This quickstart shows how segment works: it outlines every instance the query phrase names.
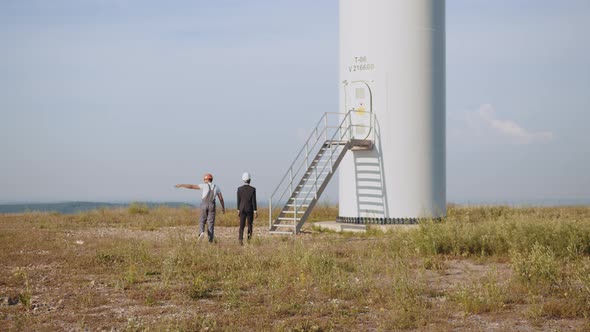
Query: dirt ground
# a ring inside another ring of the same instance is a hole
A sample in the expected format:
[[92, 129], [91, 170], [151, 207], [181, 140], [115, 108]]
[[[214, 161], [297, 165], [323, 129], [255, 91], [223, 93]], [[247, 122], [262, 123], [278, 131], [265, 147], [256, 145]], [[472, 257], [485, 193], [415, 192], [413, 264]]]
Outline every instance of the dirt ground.
[[[4, 254], [0, 264], [0, 270], [4, 276], [0, 278], [0, 331], [19, 330], [27, 331], [40, 330], [158, 330], [164, 326], [182, 330], [225, 330], [224, 326], [212, 324], [207, 326], [207, 321], [216, 317], [216, 313], [229, 310], [214, 297], [192, 300], [161, 288], [158, 276], [155, 272], [153, 276], [148, 272], [137, 286], [129, 288], [118, 285], [95, 269], [71, 269], [74, 260], [96, 255], [97, 249], [96, 244], [102, 240], [125, 240], [152, 243], [157, 250], [158, 244], [180, 237], [190, 241], [196, 237], [196, 226], [180, 226], [148, 230], [108, 227], [102, 227], [65, 231], [42, 232], [39, 239], [45, 246], [15, 244], [14, 252]], [[434, 323], [409, 330], [439, 331], [585, 331], [589, 325], [584, 319], [530, 319], [531, 311], [536, 309], [529, 304], [513, 303], [505, 310], [476, 314], [457, 311], [451, 312], [445, 311], [442, 317]], [[512, 272], [509, 264], [501, 261], [483, 261], [464, 258], [445, 258], [435, 263], [441, 265], [425, 271], [433, 306], [444, 306], [450, 298], [440, 295], [448, 291], [472, 283], [476, 283], [492, 271], [501, 282], [509, 279]], [[237, 245], [237, 227], [216, 227], [217, 246], [229, 246], [238, 253], [244, 248]], [[321, 241], [372, 241], [368, 237], [356, 239], [333, 234], [314, 234], [309, 230], [297, 236], [299, 240], [314, 242]], [[366, 315], [367, 324], [357, 323], [337, 330], [388, 330], [370, 323], [371, 314], [360, 310], [360, 315]], [[272, 238], [265, 227], [255, 227], [254, 238]], [[175, 327], [174, 322], [198, 319], [202, 324]], [[316, 326], [303, 326], [291, 330], [318, 330]], [[232, 326], [239, 325], [240, 315], [233, 315]], [[242, 330], [256, 330], [254, 323], [248, 323]], [[328, 304], [309, 304], [314, 305], [339, 305], [335, 299]], [[31, 296], [27, 300], [22, 294], [28, 290]], [[275, 326], [288, 326], [289, 318], [283, 318], [284, 325]], [[283, 238], [279, 241], [291, 241]]]

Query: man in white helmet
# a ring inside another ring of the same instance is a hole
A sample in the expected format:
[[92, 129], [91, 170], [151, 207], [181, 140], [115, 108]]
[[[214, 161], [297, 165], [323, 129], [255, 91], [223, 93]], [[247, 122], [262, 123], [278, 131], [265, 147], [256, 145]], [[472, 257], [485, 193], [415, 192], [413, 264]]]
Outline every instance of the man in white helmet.
[[243, 234], [246, 221], [248, 222], [247, 235], [248, 240], [250, 240], [252, 236], [253, 226], [253, 219], [258, 217], [257, 211], [256, 190], [254, 187], [250, 186], [251, 178], [249, 173], [245, 172], [241, 177], [245, 184], [237, 189], [237, 199], [238, 215], [240, 219], [239, 236], [239, 243], [243, 245]]

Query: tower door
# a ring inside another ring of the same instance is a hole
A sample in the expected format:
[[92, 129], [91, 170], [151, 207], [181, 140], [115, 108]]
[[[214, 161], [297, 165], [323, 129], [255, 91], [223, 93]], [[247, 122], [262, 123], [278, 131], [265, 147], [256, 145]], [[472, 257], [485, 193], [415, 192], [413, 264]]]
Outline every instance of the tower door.
[[346, 111], [351, 111], [352, 138], [357, 139], [366, 139], [370, 134], [371, 118], [370, 113], [372, 113], [372, 93], [370, 85], [365, 81], [353, 81], [345, 85]]

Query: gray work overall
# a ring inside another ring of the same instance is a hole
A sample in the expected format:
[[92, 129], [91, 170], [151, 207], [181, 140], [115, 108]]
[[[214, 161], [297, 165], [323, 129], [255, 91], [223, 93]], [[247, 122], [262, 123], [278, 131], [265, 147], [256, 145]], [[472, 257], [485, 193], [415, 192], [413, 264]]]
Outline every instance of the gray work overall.
[[201, 210], [199, 228], [199, 235], [201, 236], [204, 231], [205, 223], [209, 224], [208, 225], [207, 233], [209, 242], [212, 242], [214, 237], [215, 209], [216, 210], [214, 185], [208, 184], [209, 190], [205, 197], [202, 199], [201, 206]]

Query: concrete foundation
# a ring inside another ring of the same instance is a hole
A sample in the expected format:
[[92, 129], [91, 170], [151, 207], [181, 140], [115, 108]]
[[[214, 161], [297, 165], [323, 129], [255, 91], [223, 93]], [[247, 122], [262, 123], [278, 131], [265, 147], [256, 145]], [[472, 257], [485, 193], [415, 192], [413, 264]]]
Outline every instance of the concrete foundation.
[[[313, 227], [316, 227], [322, 230], [325, 230], [339, 232], [367, 232], [367, 225], [361, 224], [356, 224], [342, 223], [334, 221], [321, 221], [313, 223]], [[390, 225], [369, 225], [368, 227], [374, 229], [378, 229], [384, 232], [397, 231], [405, 231], [415, 229], [419, 227], [418, 225], [414, 224], [394, 224]]]

